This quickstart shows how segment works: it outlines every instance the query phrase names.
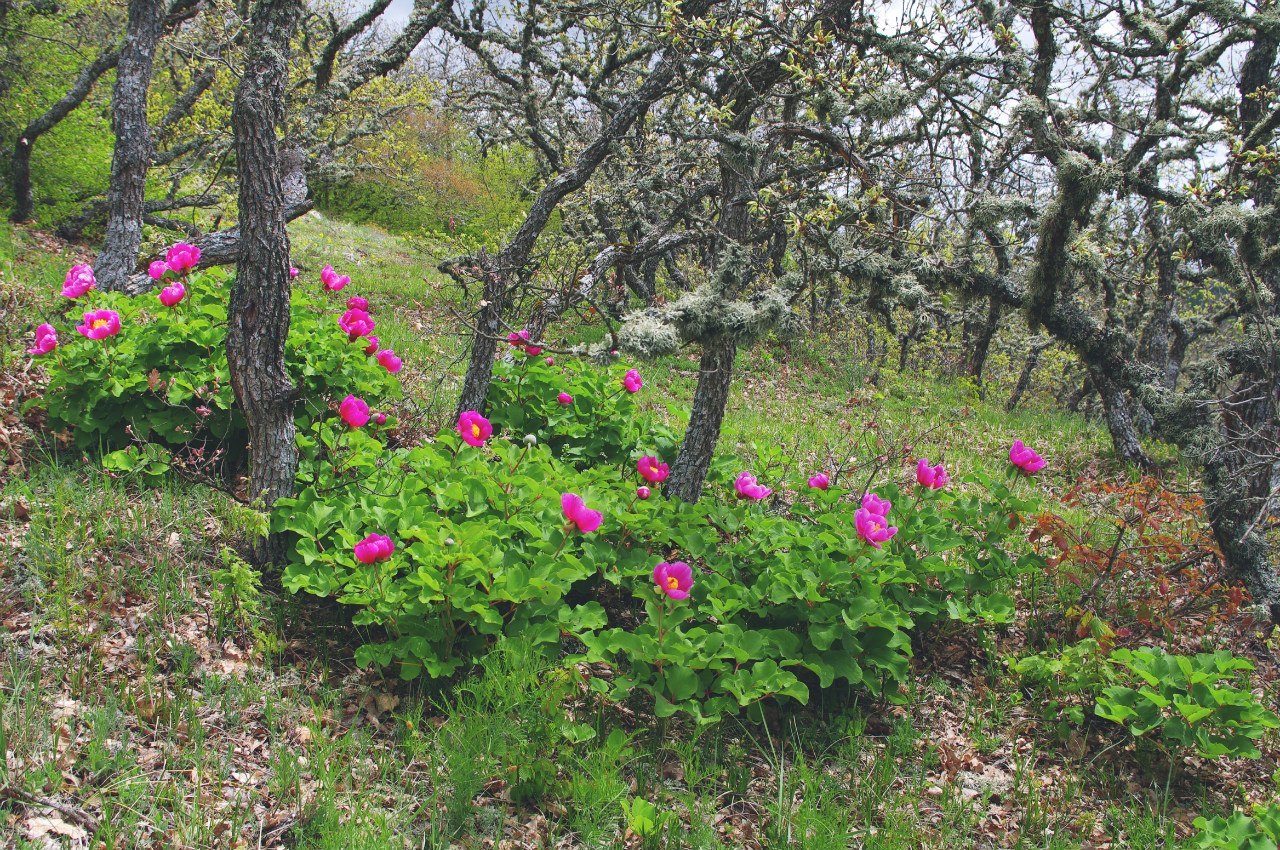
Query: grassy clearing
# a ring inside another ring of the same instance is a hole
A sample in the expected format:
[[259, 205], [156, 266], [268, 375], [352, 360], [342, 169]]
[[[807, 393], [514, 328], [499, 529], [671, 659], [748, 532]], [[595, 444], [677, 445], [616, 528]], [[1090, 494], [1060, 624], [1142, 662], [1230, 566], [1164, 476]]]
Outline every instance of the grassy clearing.
[[[682, 721], [655, 723], [640, 703], [604, 704], [586, 691], [582, 676], [550, 664], [519, 644], [507, 644], [457, 683], [406, 685], [354, 667], [350, 650], [361, 641], [343, 612], [277, 593], [269, 575], [262, 590], [230, 580], [221, 551], [245, 538], [254, 517], [220, 494], [176, 481], [148, 490], [105, 477], [93, 461], [57, 449], [28, 446], [0, 490], [0, 842], [19, 847], [564, 848], [1145, 848], [1182, 846], [1197, 815], [1219, 813], [1274, 795], [1275, 735], [1257, 763], [1152, 760], [1121, 733], [1096, 725], [1060, 738], [1006, 671], [1005, 657], [1024, 651], [1022, 632], [939, 631], [918, 645], [916, 686], [901, 705], [870, 701], [856, 692], [821, 692], [809, 708], [697, 729]], [[1106, 453], [1105, 432], [1079, 418], [1027, 409], [1006, 415], [994, 387], [987, 399], [953, 379], [874, 372], [852, 344], [821, 340], [744, 352], [724, 429], [727, 442], [782, 476], [853, 458], [862, 470], [877, 466], [873, 438], [941, 458], [958, 471], [997, 468], [1014, 436], [1040, 446], [1058, 472], [1041, 484], [1051, 496], [1068, 488]], [[295, 258], [310, 282], [327, 261], [353, 276], [352, 290], [374, 300], [380, 338], [405, 356], [412, 402], [438, 423], [448, 420], [461, 361], [450, 305], [455, 297], [430, 270], [436, 260], [403, 240], [328, 220], [305, 219], [294, 226]], [[41, 290], [60, 282], [69, 255], [52, 256], [53, 244], [0, 228], [0, 266], [8, 303], [53, 309]], [[673, 357], [646, 366], [645, 404], [677, 423], [692, 393], [697, 360]], [[26, 370], [16, 331], [5, 345], [7, 363]], [[1275, 699], [1274, 670], [1263, 669], [1257, 683]], [[27, 326], [11, 305], [4, 327]], [[1262, 638], [1236, 650], [1266, 651]], [[892, 463], [884, 474], [910, 474]]]

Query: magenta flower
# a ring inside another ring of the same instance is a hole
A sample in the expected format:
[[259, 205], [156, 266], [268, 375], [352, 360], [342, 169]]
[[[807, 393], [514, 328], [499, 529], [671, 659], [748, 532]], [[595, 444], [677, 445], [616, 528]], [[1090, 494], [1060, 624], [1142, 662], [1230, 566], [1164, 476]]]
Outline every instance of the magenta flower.
[[387, 414], [380, 412], [375, 415], [374, 420], [376, 424], [380, 426], [385, 424], [387, 421]]
[[866, 507], [858, 509], [855, 513], [855, 526], [858, 534], [877, 549], [882, 548], [882, 544], [896, 535], [898, 528], [889, 525], [886, 516], [875, 513]]
[[195, 246], [187, 243], [177, 243], [168, 249], [165, 259], [168, 266], [174, 273], [184, 276], [197, 266], [201, 257], [201, 249]]
[[553, 356], [548, 356], [545, 360], [546, 366], [553, 366], [555, 361]]
[[116, 334], [121, 330], [121, 323], [118, 313], [112, 310], [102, 309], [84, 313], [83, 323], [76, 326], [76, 331], [86, 338], [96, 340], [101, 340]]
[[557, 401], [562, 405], [569, 405], [573, 404], [573, 397], [569, 394], [562, 391], [557, 396]]
[[375, 322], [365, 311], [357, 309], [348, 309], [339, 319], [338, 323], [341, 329], [348, 334], [349, 339], [353, 341], [372, 332], [376, 326]]
[[824, 472], [820, 472], [808, 478], [808, 486], [812, 489], [828, 490], [830, 484], [829, 477]]
[[587, 508], [582, 498], [574, 493], [563, 493], [562, 498], [562, 510], [569, 524], [576, 526], [580, 532], [586, 533], [594, 532], [601, 525], [603, 516], [601, 512]]
[[367, 336], [367, 343], [365, 350], [366, 355], [374, 355], [379, 349], [379, 341], [377, 336], [371, 334]]
[[186, 294], [185, 287], [181, 281], [175, 281], [174, 283], [161, 289], [158, 296], [160, 301], [164, 306], [172, 308], [182, 301]]
[[459, 417], [457, 429], [465, 443], [477, 447], [483, 446], [493, 432], [492, 423], [476, 411], [464, 411]]
[[647, 482], [655, 484], [663, 481], [669, 476], [669, 465], [658, 461], [655, 456], [643, 456], [637, 463], [637, 471]]
[[636, 393], [642, 388], [643, 382], [638, 371], [633, 369], [627, 371], [624, 377], [623, 382], [624, 389], [629, 393]]
[[653, 577], [659, 591], [674, 600], [682, 600], [688, 598], [693, 582], [692, 568], [684, 562], [661, 562], [654, 568]]
[[1009, 454], [1010, 462], [1025, 474], [1032, 475], [1044, 468], [1046, 462], [1039, 454], [1027, 446], [1020, 440], [1015, 440], [1010, 449]]
[[65, 276], [62, 295], [73, 300], [80, 297], [96, 287], [96, 280], [91, 266], [86, 264], [79, 264], [71, 267]]
[[363, 311], [368, 311], [369, 305], [366, 298], [358, 296], [352, 296], [346, 303], [347, 309], [357, 309]]
[[290, 265], [289, 272], [289, 276], [291, 280], [295, 279], [300, 275], [300, 270], [296, 267]]
[[148, 267], [148, 274], [150, 278], [156, 281], [160, 281], [169, 269], [164, 260], [157, 260], [150, 263]]
[[918, 484], [923, 487], [931, 489], [942, 489], [949, 481], [949, 476], [942, 464], [931, 466], [926, 458], [920, 458], [917, 463], [916, 475]]
[[517, 347], [527, 344], [530, 338], [530, 334], [528, 330], [520, 330], [520, 331], [510, 333], [507, 338], [510, 345]]
[[734, 485], [738, 497], [755, 501], [759, 501], [768, 497], [772, 492], [771, 488], [758, 484], [755, 476], [747, 471], [742, 471], [735, 480]]
[[539, 346], [533, 345], [529, 345], [525, 347], [525, 354], [530, 357], [535, 357], [541, 354], [543, 349]]
[[361, 399], [349, 394], [339, 405], [339, 415], [351, 428], [358, 428], [364, 426], [370, 420], [370, 409], [368, 404]]
[[393, 554], [395, 547], [393, 542], [388, 536], [374, 533], [367, 536], [354, 545], [354, 553], [357, 560], [366, 565], [388, 560]]
[[44, 356], [57, 348], [58, 342], [56, 331], [53, 326], [47, 323], [42, 323], [35, 331], [34, 346], [26, 350], [34, 356]]
[[893, 505], [889, 500], [880, 498], [876, 494], [868, 492], [864, 496], [862, 500], [862, 508], [873, 514], [881, 517], [885, 517]]
[[637, 488], [637, 497], [641, 500], [648, 500], [651, 495], [651, 489], [646, 486], [641, 486]]
[[350, 277], [345, 275], [340, 275], [335, 271], [331, 265], [326, 265], [321, 271], [322, 286], [326, 291], [337, 292], [344, 288], [350, 281]]
[[381, 365], [390, 373], [398, 373], [402, 368], [402, 359], [396, 355], [392, 349], [383, 349], [377, 353], [377, 361]]

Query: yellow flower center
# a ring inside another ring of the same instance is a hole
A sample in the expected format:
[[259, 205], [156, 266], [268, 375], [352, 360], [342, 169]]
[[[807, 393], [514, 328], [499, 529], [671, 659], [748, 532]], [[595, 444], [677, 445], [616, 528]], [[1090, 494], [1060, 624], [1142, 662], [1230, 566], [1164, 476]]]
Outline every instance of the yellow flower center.
[[679, 588], [679, 580], [675, 577], [668, 577], [667, 582], [668, 588], [674, 590]]
[[479, 438], [481, 435], [481, 429], [478, 424], [472, 423], [471, 429], [473, 436]]
[[90, 328], [95, 330], [103, 327], [109, 325], [109, 320], [101, 318], [91, 321]]

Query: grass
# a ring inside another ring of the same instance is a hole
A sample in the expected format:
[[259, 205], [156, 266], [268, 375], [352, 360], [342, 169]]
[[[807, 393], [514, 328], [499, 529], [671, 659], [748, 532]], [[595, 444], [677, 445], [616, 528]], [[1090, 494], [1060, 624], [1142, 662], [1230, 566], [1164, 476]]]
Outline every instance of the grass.
[[[1224, 812], [1276, 790], [1261, 764], [1190, 765], [1178, 774], [1143, 768], [1124, 738], [1097, 727], [1064, 741], [1005, 671], [1000, 657], [1019, 648], [1019, 633], [938, 632], [920, 641], [915, 685], [901, 706], [871, 701], [857, 692], [825, 692], [809, 708], [698, 729], [679, 720], [657, 725], [638, 704], [605, 704], [586, 690], [583, 678], [516, 643], [504, 644], [458, 682], [403, 684], [354, 667], [350, 653], [360, 639], [343, 612], [277, 592], [272, 583], [228, 585], [222, 550], [245, 539], [255, 516], [217, 493], [176, 481], [146, 489], [106, 477], [91, 459], [29, 442], [0, 491], [0, 841], [7, 846], [386, 848], [1046, 848], [1183, 846], [1195, 815]], [[1107, 455], [1105, 433], [1091, 421], [1030, 407], [1005, 414], [1000, 379], [985, 390], [923, 370], [905, 375], [875, 368], [847, 338], [768, 343], [742, 353], [724, 430], [724, 446], [789, 476], [852, 458], [865, 471], [881, 448], [906, 444], [960, 472], [992, 468], [1015, 436], [1042, 447], [1058, 472], [1042, 484], [1052, 498]], [[448, 419], [464, 352], [453, 314], [461, 300], [432, 270], [437, 258], [401, 238], [324, 219], [305, 218], [293, 225], [295, 260], [311, 283], [327, 261], [353, 276], [352, 290], [374, 301], [380, 339], [405, 356], [411, 401], [438, 424]], [[50, 309], [32, 289], [60, 282], [69, 254], [8, 227], [0, 228], [0, 279], [11, 285], [6, 328], [27, 325], [21, 304]], [[679, 425], [696, 380], [696, 360], [677, 355], [645, 366], [648, 409]], [[11, 365], [20, 339], [12, 330], [4, 349]], [[892, 464], [884, 473], [906, 477], [910, 471]]]

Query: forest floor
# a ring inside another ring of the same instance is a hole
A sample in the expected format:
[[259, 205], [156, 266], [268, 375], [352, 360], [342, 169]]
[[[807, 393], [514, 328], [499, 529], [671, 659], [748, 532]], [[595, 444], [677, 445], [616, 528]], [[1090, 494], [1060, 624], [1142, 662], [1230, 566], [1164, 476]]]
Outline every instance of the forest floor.
[[[933, 630], [919, 638], [912, 687], [889, 702], [854, 692], [820, 692], [810, 706], [698, 728], [680, 720], [657, 726], [634, 704], [605, 704], [588, 695], [580, 676], [542, 663], [518, 644], [505, 647], [459, 681], [439, 686], [387, 678], [352, 661], [360, 636], [337, 606], [288, 595], [267, 575], [261, 590], [228, 591], [219, 552], [242, 543], [253, 517], [229, 497], [179, 480], [144, 490], [105, 475], [96, 461], [31, 428], [17, 409], [40, 385], [24, 342], [76, 252], [40, 234], [0, 229], [0, 790], [0, 845], [22, 848], [599, 848], [1144, 848], [1189, 846], [1194, 820], [1276, 798], [1280, 734], [1262, 739], [1262, 758], [1205, 760], [1156, 748], [1097, 718], [1064, 722], [1073, 695], [1028, 688], [1009, 664], [1046, 646], [1042, 636], [1143, 640], [1186, 651], [1224, 647], [1256, 663], [1251, 685], [1267, 705], [1277, 704], [1277, 642], [1215, 587], [1211, 555], [1167, 573], [1161, 565], [1210, 546], [1194, 498], [1182, 493], [1176, 465], [1165, 482], [1133, 480], [1110, 461], [1106, 433], [1082, 417], [1051, 411], [1047, 396], [1034, 394], [1013, 414], [1003, 410], [1008, 384], [1021, 364], [996, 351], [985, 395], [928, 358], [903, 373], [867, 362], [855, 334], [763, 344], [741, 354], [723, 438], [763, 466], [804, 469], [904, 442], [962, 472], [997, 460], [1015, 437], [1043, 448], [1052, 469], [1040, 480], [1050, 534], [1071, 535], [1070, 554], [1022, 601], [1039, 626]], [[406, 415], [438, 427], [450, 410], [462, 364], [454, 293], [431, 270], [438, 259], [408, 240], [311, 216], [294, 225], [294, 258], [310, 282], [327, 261], [353, 276], [353, 290], [378, 304], [379, 337], [405, 357]], [[646, 405], [677, 424], [692, 395], [697, 361], [679, 355], [644, 368], [664, 393], [646, 394]], [[1115, 521], [1138, 514], [1165, 548], [1156, 554], [1145, 537], [1116, 557]], [[560, 733], [566, 716], [594, 728], [588, 741]]]

